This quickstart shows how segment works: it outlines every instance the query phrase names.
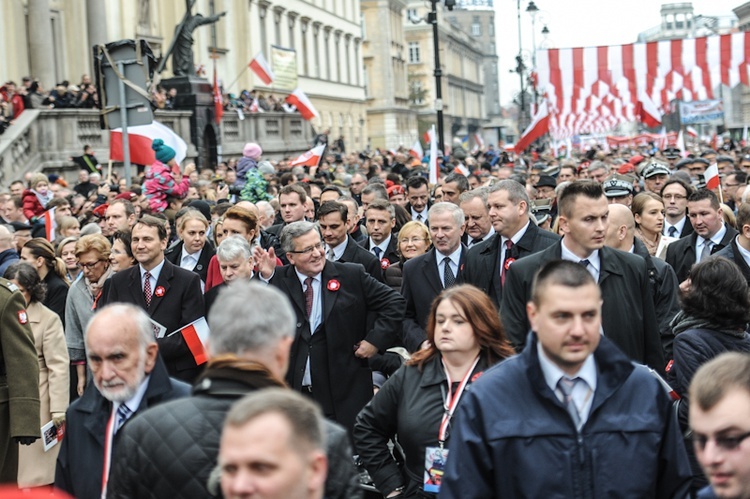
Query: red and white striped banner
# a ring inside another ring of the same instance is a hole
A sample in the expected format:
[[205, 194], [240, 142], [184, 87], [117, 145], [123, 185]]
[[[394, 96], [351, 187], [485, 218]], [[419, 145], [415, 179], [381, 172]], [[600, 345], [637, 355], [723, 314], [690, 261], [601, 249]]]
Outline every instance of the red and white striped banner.
[[671, 101], [675, 99], [686, 101], [712, 99], [719, 85], [734, 87], [739, 84], [750, 85], [750, 33], [742, 32], [730, 34], [691, 39], [671, 40], [623, 45], [539, 50], [537, 54], [536, 76], [539, 93], [547, 99], [550, 113], [550, 133], [556, 141], [582, 133], [601, 133], [621, 123], [633, 121], [644, 116], [641, 110], [653, 104], [660, 113], [668, 112]]

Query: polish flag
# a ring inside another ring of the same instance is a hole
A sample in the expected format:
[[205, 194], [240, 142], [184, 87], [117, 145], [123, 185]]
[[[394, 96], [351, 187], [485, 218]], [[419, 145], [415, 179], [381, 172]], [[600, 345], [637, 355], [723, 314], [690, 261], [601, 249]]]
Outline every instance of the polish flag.
[[[140, 165], [152, 165], [155, 161], [155, 153], [151, 147], [153, 140], [159, 138], [176, 152], [175, 160], [180, 163], [185, 159], [188, 147], [184, 140], [171, 129], [154, 120], [151, 124], [128, 127], [128, 140], [130, 147], [131, 162]], [[122, 129], [118, 128], [110, 131], [110, 159], [114, 161], [124, 161], [122, 134]]]
[[223, 116], [223, 101], [221, 92], [218, 83], [217, 76], [216, 63], [214, 59], [213, 91], [213, 97], [215, 110], [215, 114], [214, 118], [217, 125], [220, 124], [221, 120]]
[[424, 157], [424, 152], [421, 144], [419, 140], [417, 139], [409, 151], [409, 155], [414, 157], [420, 160]]
[[185, 341], [197, 365], [201, 365], [207, 362], [208, 358], [207, 349], [207, 343], [209, 338], [210, 332], [208, 325], [205, 318], [202, 317], [184, 327], [172, 333], [168, 336], [178, 333], [180, 333]]
[[654, 103], [645, 92], [641, 91], [639, 94], [639, 100], [636, 106], [637, 115], [641, 122], [647, 126], [652, 128], [662, 124], [662, 115]]
[[686, 130], [687, 134], [693, 138], [697, 138], [698, 136], [698, 132], [695, 128], [691, 126], [687, 126], [685, 130]]
[[713, 190], [719, 187], [720, 183], [720, 179], [717, 164], [715, 163], [709, 166], [705, 171], [704, 176], [706, 183], [706, 188], [709, 190]]
[[51, 242], [55, 240], [56, 236], [57, 224], [55, 220], [55, 215], [56, 207], [54, 207], [44, 212], [43, 216], [45, 221], [45, 225], [46, 239]]
[[263, 55], [262, 51], [255, 56], [249, 64], [250, 69], [258, 76], [265, 85], [270, 85], [275, 78], [275, 76], [268, 63]]
[[537, 139], [541, 137], [549, 131], [549, 115], [547, 102], [543, 101], [537, 113], [534, 117], [532, 122], [527, 128], [519, 140], [516, 144], [514, 149], [516, 154], [520, 154], [527, 148]]
[[429, 175], [429, 184], [437, 185], [439, 178], [439, 169], [437, 164], [438, 152], [438, 143], [436, 135], [435, 125], [431, 125], [433, 126], [428, 130], [430, 147], [429, 168], [428, 167]]
[[430, 143], [430, 133], [428, 129], [423, 135], [423, 137], [422, 137], [425, 143], [428, 144]]
[[682, 129], [679, 130], [676, 146], [681, 151], [680, 154], [683, 158], [687, 156], [687, 152], [685, 144], [684, 135]]
[[290, 104], [295, 106], [304, 119], [309, 121], [319, 116], [317, 111], [309, 99], [298, 87], [290, 94], [286, 97], [285, 101]]
[[323, 144], [317, 146], [306, 152], [301, 155], [290, 163], [292, 167], [293, 166], [313, 166], [317, 167], [325, 150], [326, 146], [327, 145]]

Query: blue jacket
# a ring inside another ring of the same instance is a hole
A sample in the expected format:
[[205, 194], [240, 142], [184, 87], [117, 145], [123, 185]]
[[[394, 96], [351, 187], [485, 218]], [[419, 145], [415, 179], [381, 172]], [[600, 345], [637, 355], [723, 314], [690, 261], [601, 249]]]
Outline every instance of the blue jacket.
[[598, 371], [597, 387], [588, 419], [579, 433], [564, 406], [546, 383], [538, 360], [536, 335], [530, 334], [523, 352], [489, 370], [471, 386], [459, 408], [440, 494], [440, 498], [592, 498], [615, 497], [660, 498], [685, 497], [690, 484], [691, 472], [677, 420], [667, 393], [645, 367], [631, 363], [612, 342], [603, 336], [594, 355]]

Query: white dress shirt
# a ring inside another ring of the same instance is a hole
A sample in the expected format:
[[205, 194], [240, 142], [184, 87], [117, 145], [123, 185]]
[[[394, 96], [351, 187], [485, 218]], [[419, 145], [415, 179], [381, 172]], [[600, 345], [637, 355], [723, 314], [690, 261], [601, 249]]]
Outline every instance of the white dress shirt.
[[[159, 264], [149, 271], [151, 275], [150, 281], [152, 294], [155, 293], [156, 286], [160, 273], [163, 268], [165, 259], [163, 259]], [[140, 270], [141, 286], [143, 292], [145, 280], [145, 274], [146, 270], [140, 265], [139, 266]]]
[[581, 258], [568, 249], [565, 244], [565, 240], [563, 237], [561, 247], [562, 248], [561, 255], [561, 259], [578, 263], [582, 260], [588, 260], [589, 264], [586, 268], [598, 284], [599, 281], [599, 275], [601, 268], [601, 263], [599, 250], [596, 250], [586, 258]]
[[[727, 232], [726, 225], [722, 223], [721, 229], [715, 234], [710, 238], [712, 244], [710, 249], [718, 244], [720, 244]], [[699, 235], [696, 239], [696, 259], [695, 263], [700, 263], [701, 255], [704, 248], [708, 241]]]
[[[313, 277], [312, 285], [313, 291], [313, 303], [309, 319], [311, 337], [322, 322], [322, 305], [321, 282], [322, 278], [321, 273]], [[303, 374], [302, 386], [308, 386], [312, 384], [310, 370], [310, 359], [308, 356], [306, 363], [304, 375]], [[300, 282], [304, 293], [306, 287], [305, 280], [309, 277], [294, 269]]]
[[438, 271], [441, 283], [444, 285], [445, 280], [444, 279], [444, 260], [446, 256], [450, 259], [449, 265], [453, 273], [454, 277], [457, 277], [458, 273], [462, 247], [459, 245], [457, 249], [452, 254], [448, 255], [444, 255], [438, 251], [435, 252], [437, 262]]

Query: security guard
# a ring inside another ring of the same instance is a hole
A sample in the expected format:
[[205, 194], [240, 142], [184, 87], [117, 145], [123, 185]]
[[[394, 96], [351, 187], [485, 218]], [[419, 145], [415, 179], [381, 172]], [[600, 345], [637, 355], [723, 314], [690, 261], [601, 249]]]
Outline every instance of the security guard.
[[39, 368], [36, 350], [23, 296], [17, 286], [8, 280], [0, 278], [0, 483], [16, 483], [18, 462], [18, 444], [29, 445], [41, 436], [39, 388]]

